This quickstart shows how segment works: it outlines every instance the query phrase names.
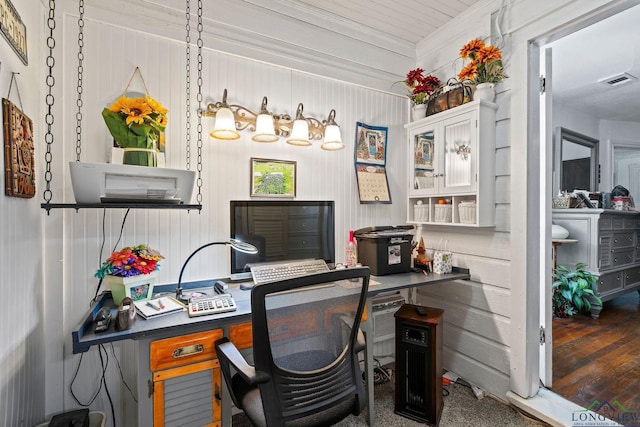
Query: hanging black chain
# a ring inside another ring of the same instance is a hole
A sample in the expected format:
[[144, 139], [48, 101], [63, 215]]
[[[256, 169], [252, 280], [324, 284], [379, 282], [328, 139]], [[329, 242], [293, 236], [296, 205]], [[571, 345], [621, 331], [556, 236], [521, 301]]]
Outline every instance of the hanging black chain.
[[54, 101], [53, 89], [55, 82], [53, 71], [55, 60], [53, 54], [53, 50], [55, 46], [54, 31], [56, 25], [55, 20], [55, 0], [49, 0], [49, 13], [47, 21], [47, 26], [49, 29], [49, 34], [46, 41], [47, 46], [49, 50], [46, 60], [46, 65], [48, 69], [48, 73], [46, 79], [46, 83], [48, 90], [45, 100], [47, 107], [47, 112], [45, 116], [45, 121], [47, 128], [45, 135], [46, 150], [45, 155], [46, 168], [44, 175], [46, 186], [43, 196], [45, 203], [49, 204], [52, 198], [51, 184], [52, 178], [51, 166], [52, 162], [52, 154], [51, 150], [54, 139], [52, 128], [54, 121], [53, 111]]
[[203, 80], [202, 75], [202, 67], [203, 63], [202, 52], [203, 43], [202, 38], [203, 27], [202, 14], [202, 0], [198, 0], [198, 21], [197, 30], [198, 34], [197, 45], [198, 49], [197, 62], [198, 79], [197, 77], [198, 94], [197, 92], [198, 110], [197, 137], [197, 186], [198, 190], [197, 199], [198, 204], [202, 204], [202, 195], [201, 191], [202, 183], [202, 179], [201, 175], [202, 169], [202, 102], [203, 98], [202, 91]]
[[82, 97], [83, 89], [83, 64], [84, 56], [83, 52], [84, 40], [84, 0], [79, 0], [78, 37], [78, 51], [77, 56], [78, 60], [77, 77], [77, 105], [76, 122], [77, 120], [76, 129], [76, 161], [80, 162], [81, 148], [81, 143], [82, 129], [81, 125], [82, 121], [82, 113], [83, 101]]
[[190, 23], [190, 0], [186, 0], [186, 75], [186, 169], [191, 170], [191, 164], [190, 160], [191, 156], [191, 99], [190, 95], [191, 87], [191, 73], [190, 69], [191, 55], [191, 49], [190, 45], [191, 41], [190, 32], [191, 32]]

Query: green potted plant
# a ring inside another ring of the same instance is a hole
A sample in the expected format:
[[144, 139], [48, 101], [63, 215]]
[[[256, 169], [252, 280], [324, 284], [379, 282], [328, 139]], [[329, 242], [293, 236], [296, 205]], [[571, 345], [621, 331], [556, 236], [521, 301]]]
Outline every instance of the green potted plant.
[[583, 263], [577, 263], [573, 270], [568, 268], [563, 265], [557, 265], [556, 270], [553, 275], [555, 280], [552, 284], [554, 313], [559, 317], [565, 317], [572, 316], [580, 312], [589, 312], [593, 301], [603, 304], [601, 300], [594, 292], [594, 287], [597, 282], [596, 277], [583, 268], [587, 265]]

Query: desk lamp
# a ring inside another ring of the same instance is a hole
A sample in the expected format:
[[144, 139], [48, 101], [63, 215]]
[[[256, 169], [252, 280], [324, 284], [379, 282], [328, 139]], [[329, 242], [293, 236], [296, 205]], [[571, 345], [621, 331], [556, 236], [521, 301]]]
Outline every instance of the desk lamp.
[[181, 269], [176, 290], [176, 298], [183, 302], [188, 302], [189, 298], [183, 295], [182, 280], [183, 273], [187, 265], [194, 255], [195, 255], [200, 251], [210, 246], [217, 245], [227, 245], [237, 251], [249, 254], [258, 254], [258, 249], [254, 245], [234, 239], [230, 239], [230, 241], [222, 242], [214, 242], [208, 243], [200, 247], [190, 254]]

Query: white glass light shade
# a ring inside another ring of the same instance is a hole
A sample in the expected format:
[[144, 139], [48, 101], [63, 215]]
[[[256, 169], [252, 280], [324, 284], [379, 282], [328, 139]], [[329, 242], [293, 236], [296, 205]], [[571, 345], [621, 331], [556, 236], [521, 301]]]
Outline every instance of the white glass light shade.
[[288, 144], [300, 146], [307, 146], [311, 145], [309, 138], [309, 129], [307, 121], [303, 119], [298, 119], [293, 122], [293, 127], [290, 138], [286, 141]]
[[278, 140], [278, 137], [275, 133], [274, 121], [273, 117], [269, 114], [259, 114], [256, 119], [256, 130], [252, 140], [258, 142], [274, 142]]
[[336, 125], [328, 125], [325, 130], [324, 137], [324, 141], [320, 148], [325, 150], [332, 151], [339, 150], [345, 148], [345, 144], [341, 140], [340, 128]]
[[235, 120], [234, 115], [230, 108], [224, 107], [216, 112], [214, 128], [209, 134], [214, 138], [224, 140], [234, 140], [240, 138], [240, 135], [237, 131], [235, 125]]

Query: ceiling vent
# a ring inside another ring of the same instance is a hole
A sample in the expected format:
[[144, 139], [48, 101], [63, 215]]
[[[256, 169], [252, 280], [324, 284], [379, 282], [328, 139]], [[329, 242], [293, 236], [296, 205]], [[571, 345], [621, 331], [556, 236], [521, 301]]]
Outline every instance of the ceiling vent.
[[618, 86], [623, 84], [628, 83], [634, 80], [637, 80], [637, 78], [627, 73], [623, 73], [615, 75], [598, 81], [609, 86]]

